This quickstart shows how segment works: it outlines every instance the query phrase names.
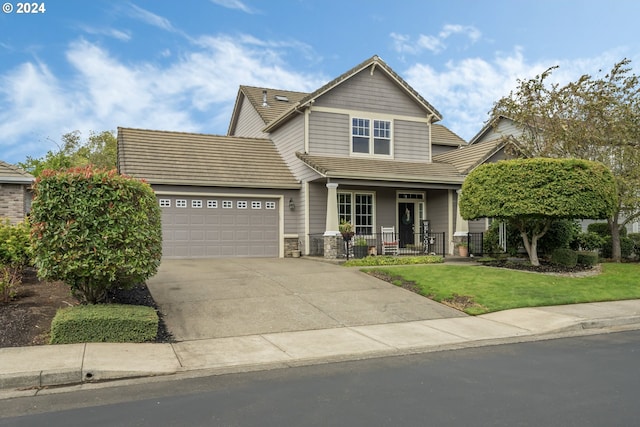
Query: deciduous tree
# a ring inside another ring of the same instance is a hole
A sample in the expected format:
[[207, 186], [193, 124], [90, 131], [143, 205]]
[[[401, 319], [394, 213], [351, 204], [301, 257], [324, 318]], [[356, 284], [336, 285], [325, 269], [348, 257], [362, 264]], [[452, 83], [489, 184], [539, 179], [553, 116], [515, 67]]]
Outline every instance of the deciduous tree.
[[600, 163], [575, 159], [561, 159], [533, 158], [509, 160], [482, 165], [471, 172], [463, 182], [460, 204], [460, 211], [463, 218], [468, 220], [489, 217], [505, 221], [519, 231], [532, 265], [539, 265], [537, 250], [537, 242], [549, 229], [553, 221], [559, 219], [589, 218], [596, 219], [609, 217], [617, 204], [614, 177], [608, 169]]
[[621, 256], [620, 243], [620, 230], [629, 223], [640, 219], [640, 79], [631, 71], [630, 61], [625, 59], [616, 64], [606, 75], [599, 77], [584, 75], [574, 82], [563, 85], [549, 83], [550, 76], [557, 67], [553, 67], [533, 79], [519, 81], [517, 89], [496, 103], [492, 112], [492, 117], [505, 116], [513, 120], [520, 128], [521, 134], [515, 136], [522, 154], [530, 157], [579, 158], [601, 162], [613, 172], [617, 183], [618, 204], [607, 220], [611, 230], [614, 259], [619, 260]]
[[108, 169], [112, 169], [116, 167], [116, 161], [117, 139], [113, 132], [109, 131], [103, 131], [99, 133], [91, 132], [88, 138], [83, 142], [80, 131], [75, 131], [64, 134], [62, 137], [62, 141], [57, 151], [48, 151], [43, 157], [35, 158], [28, 156], [26, 160], [17, 164], [22, 168], [37, 177], [45, 170], [62, 170], [73, 167], [92, 165], [98, 168]]

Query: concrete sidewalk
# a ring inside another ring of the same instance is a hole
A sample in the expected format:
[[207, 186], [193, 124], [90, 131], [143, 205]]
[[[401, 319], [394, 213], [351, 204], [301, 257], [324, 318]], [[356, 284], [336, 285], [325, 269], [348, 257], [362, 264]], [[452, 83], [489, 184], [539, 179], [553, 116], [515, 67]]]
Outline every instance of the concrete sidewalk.
[[257, 334], [244, 336], [184, 341], [172, 344], [124, 344], [96, 343], [0, 349], [0, 397], [35, 394], [39, 389], [45, 387], [130, 378], [166, 375], [178, 375], [193, 371], [209, 375], [267, 369], [425, 352], [581, 335], [621, 330], [640, 329], [640, 299], [614, 302], [581, 304], [552, 307], [516, 309], [474, 317], [461, 317], [287, 332]]

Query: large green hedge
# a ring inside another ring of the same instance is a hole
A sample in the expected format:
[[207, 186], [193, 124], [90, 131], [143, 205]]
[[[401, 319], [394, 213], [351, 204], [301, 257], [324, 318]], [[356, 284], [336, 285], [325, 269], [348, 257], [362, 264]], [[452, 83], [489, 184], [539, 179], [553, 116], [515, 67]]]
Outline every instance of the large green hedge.
[[126, 288], [142, 282], [157, 272], [161, 256], [161, 234], [160, 211], [153, 191], [147, 183], [125, 176], [118, 175], [116, 171], [95, 170], [89, 167], [59, 172], [44, 171], [34, 184], [35, 193], [31, 214], [32, 229], [31, 238], [35, 263], [40, 277], [49, 280], [61, 280], [68, 284], [76, 295], [86, 302], [92, 303], [101, 302], [108, 288], [115, 286]]

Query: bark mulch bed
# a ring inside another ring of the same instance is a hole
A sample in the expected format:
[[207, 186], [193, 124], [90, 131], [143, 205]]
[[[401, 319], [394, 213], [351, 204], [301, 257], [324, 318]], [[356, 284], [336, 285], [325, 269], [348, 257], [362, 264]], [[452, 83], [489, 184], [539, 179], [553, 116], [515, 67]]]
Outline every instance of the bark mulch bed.
[[[53, 282], [39, 281], [33, 269], [26, 269], [22, 284], [18, 286], [16, 296], [7, 304], [0, 303], [0, 348], [42, 345], [48, 344], [51, 323], [58, 309], [80, 304], [71, 294], [69, 287], [60, 282]], [[170, 332], [168, 331], [156, 304], [146, 285], [142, 284], [137, 286], [130, 290], [117, 289], [109, 293], [107, 300], [111, 303], [142, 305], [152, 307], [157, 310], [160, 320], [156, 342], [173, 342], [173, 338]]]

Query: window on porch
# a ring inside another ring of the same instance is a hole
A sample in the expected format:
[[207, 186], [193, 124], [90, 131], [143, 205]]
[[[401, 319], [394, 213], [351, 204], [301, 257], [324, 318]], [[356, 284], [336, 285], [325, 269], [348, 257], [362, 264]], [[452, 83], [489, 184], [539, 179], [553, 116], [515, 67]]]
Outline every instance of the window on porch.
[[338, 205], [339, 221], [351, 222], [354, 226], [357, 235], [373, 235], [375, 227], [374, 222], [374, 195], [371, 193], [349, 192], [338, 192]]

